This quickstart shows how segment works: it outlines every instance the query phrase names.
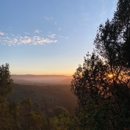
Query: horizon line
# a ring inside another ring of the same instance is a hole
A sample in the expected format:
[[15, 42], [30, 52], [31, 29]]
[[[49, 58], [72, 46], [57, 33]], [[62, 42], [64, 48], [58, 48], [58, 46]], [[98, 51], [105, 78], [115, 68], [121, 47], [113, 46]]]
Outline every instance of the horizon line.
[[69, 75], [59, 74], [11, 74], [11, 76], [71, 76], [73, 75]]

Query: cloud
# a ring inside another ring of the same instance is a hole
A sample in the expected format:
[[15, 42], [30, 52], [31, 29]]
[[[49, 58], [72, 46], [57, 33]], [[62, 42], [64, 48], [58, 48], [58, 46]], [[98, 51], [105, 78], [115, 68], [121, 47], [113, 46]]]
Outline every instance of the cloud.
[[36, 28], [35, 33], [40, 33], [41, 32], [38, 28], [37, 30]]
[[26, 36], [22, 37], [20, 37], [20, 43], [25, 44], [27, 44], [31, 42], [31, 38]]
[[50, 38], [55, 38], [56, 34], [51, 34], [47, 36]]
[[69, 39], [69, 37], [65, 37], [61, 35], [59, 35], [59, 38]]
[[0, 32], [0, 36], [4, 36], [5, 34], [5, 32], [4, 34], [1, 30]]
[[[41, 37], [36, 35], [32, 36], [23, 36], [19, 35], [9, 34], [1, 33], [2, 35], [2, 37], [0, 37], [0, 44], [12, 46], [10, 45], [23, 45], [21, 44], [26, 45], [43, 45], [52, 43], [56, 43], [57, 41], [55, 38], [54, 40], [47, 38]], [[54, 33], [53, 36], [51, 33], [51, 39], [53, 37], [54, 38], [55, 37]]]
[[58, 41], [56, 40], [51, 40], [47, 38], [42, 38], [38, 36], [34, 36], [32, 39], [33, 46], [34, 45], [38, 45], [38, 44], [42, 45], [46, 43], [56, 43]]
[[45, 17], [47, 16], [43, 17], [46, 19], [44, 20], [52, 20], [54, 18], [52, 17]]
[[14, 45], [15, 44], [19, 41], [15, 38], [13, 40]]

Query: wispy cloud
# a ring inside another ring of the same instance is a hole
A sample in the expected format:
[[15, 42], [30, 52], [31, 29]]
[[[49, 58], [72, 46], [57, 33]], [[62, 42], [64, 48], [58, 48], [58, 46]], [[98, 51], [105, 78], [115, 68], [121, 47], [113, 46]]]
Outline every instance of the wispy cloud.
[[31, 38], [27, 36], [22, 37], [21, 35], [20, 38], [20, 43], [23, 44], [27, 44], [31, 42]]
[[58, 40], [53, 40], [46, 38], [42, 38], [38, 36], [34, 36], [32, 39], [33, 46], [34, 45], [38, 45], [38, 44], [42, 45], [46, 43], [56, 43], [57, 41]]
[[56, 34], [51, 34], [47, 36], [50, 38], [55, 38]]
[[6, 34], [4, 32], [0, 31], [0, 36], [4, 36]]
[[45, 17], [47, 16], [43, 17], [46, 19], [44, 20], [52, 20], [54, 18], [52, 17]]
[[41, 32], [38, 28], [37, 30], [36, 28], [35, 33], [40, 33]]
[[[54, 40], [47, 38], [41, 37], [36, 35], [32, 36], [26, 36], [26, 35], [24, 36], [11, 34], [7, 34], [2, 32], [0, 32], [1, 36], [0, 34], [0, 44], [12, 46], [10, 45], [23, 45], [21, 44], [26, 45], [43, 45], [51, 43], [56, 43], [57, 41], [55, 38]], [[55, 36], [56, 35], [52, 35], [53, 39]]]
[[65, 37], [61, 35], [59, 35], [59, 38], [69, 39], [69, 37]]

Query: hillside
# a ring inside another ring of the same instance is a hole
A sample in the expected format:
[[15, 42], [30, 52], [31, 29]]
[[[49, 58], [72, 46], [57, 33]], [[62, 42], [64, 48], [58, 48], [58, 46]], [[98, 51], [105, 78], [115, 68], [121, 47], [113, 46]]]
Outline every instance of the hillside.
[[57, 106], [61, 106], [65, 108], [70, 111], [75, 109], [77, 105], [77, 99], [72, 93], [70, 90], [70, 86], [68, 85], [59, 85], [45, 84], [29, 85], [18, 84], [14, 84], [14, 93], [8, 98], [11, 100], [22, 100], [24, 98], [29, 97], [31, 98], [33, 102], [38, 102], [40, 105], [42, 110], [48, 109], [52, 109], [56, 107]]

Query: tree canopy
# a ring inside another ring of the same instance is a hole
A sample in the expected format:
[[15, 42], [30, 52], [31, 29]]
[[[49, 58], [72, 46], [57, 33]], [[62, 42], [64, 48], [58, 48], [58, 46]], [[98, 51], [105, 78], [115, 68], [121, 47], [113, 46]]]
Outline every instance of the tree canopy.
[[114, 14], [114, 16], [112, 20], [111, 21], [109, 20], [106, 21], [105, 25], [101, 24], [99, 27], [99, 29], [96, 37], [94, 43], [97, 49], [98, 53], [109, 61], [109, 64], [114, 65], [122, 65], [126, 67], [130, 67], [130, 30], [130, 0], [119, 0], [117, 4], [117, 10]]
[[121, 130], [130, 128], [130, 0], [119, 0], [117, 4], [117, 10], [114, 14], [113, 20], [106, 20], [105, 25], [101, 24], [100, 26], [94, 42], [96, 49], [96, 51], [91, 54], [87, 54], [84, 60], [83, 66], [79, 66], [73, 76], [73, 79], [71, 83], [71, 89], [74, 94], [78, 97], [79, 109], [77, 114], [80, 120], [80, 124], [84, 129], [101, 130], [117, 130], [115, 129]]

